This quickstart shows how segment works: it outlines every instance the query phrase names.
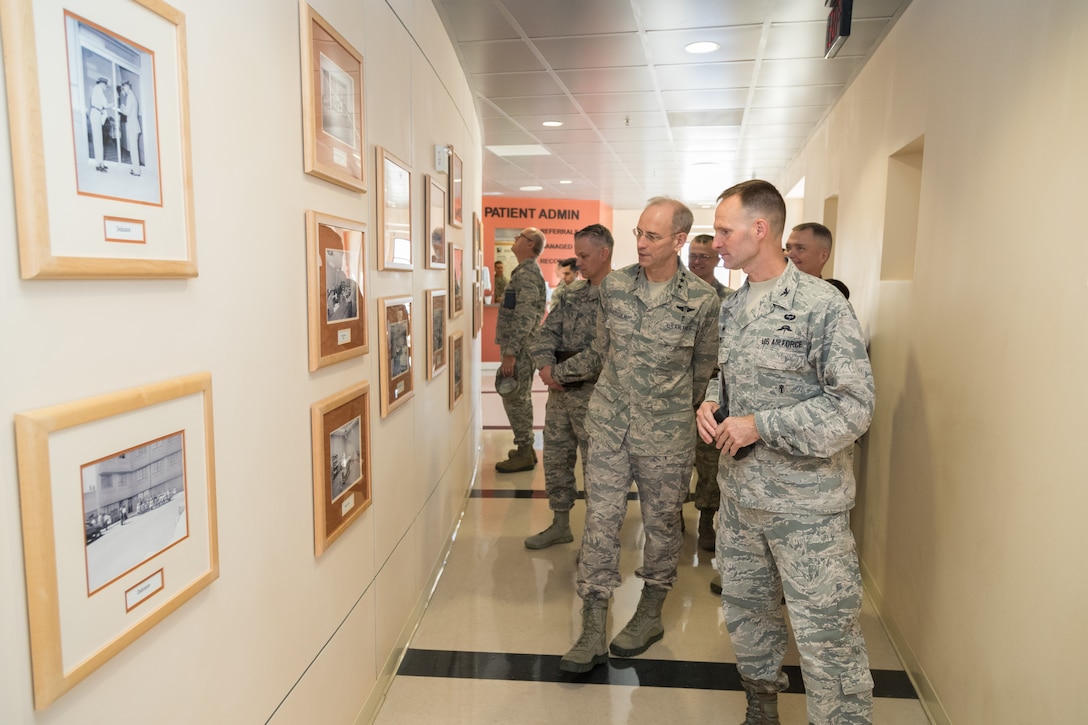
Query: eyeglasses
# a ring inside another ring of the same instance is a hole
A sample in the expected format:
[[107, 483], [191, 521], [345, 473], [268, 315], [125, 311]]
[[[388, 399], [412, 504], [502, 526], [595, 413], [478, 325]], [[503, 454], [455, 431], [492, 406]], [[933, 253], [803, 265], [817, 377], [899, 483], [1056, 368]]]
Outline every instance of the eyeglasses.
[[644, 238], [651, 243], [656, 243], [664, 239], [678, 236], [681, 232], [675, 233], [667, 236], [663, 236], [650, 232], [646, 232], [636, 227], [632, 231], [636, 239]]

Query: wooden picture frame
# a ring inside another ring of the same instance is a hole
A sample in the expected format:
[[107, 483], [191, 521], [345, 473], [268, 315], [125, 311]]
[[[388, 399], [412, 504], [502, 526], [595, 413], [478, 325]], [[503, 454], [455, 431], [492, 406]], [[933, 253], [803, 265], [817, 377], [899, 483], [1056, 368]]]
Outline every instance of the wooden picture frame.
[[425, 175], [426, 218], [425, 225], [427, 237], [427, 247], [425, 253], [426, 267], [430, 269], [445, 269], [447, 265], [446, 252], [446, 190], [432, 175]]
[[83, 2], [85, 16], [69, 10], [61, 0], [1, 0], [0, 29], [4, 51], [21, 278], [26, 279], [71, 278], [183, 278], [197, 275], [190, 137], [185, 14], [160, 0], [123, 0], [106, 8]]
[[200, 373], [17, 414], [15, 421], [35, 708], [42, 710], [209, 585], [219, 575], [210, 372]]
[[315, 556], [320, 557], [372, 503], [372, 493], [369, 410], [370, 406], [369, 383], [363, 381], [311, 405], [312, 453], [313, 467]]
[[481, 269], [483, 265], [482, 232], [482, 224], [477, 213], [474, 211], [472, 215], [472, 262], [473, 268], [477, 270]]
[[376, 227], [379, 233], [378, 270], [413, 270], [411, 199], [411, 171], [407, 165], [382, 147], [376, 147]]
[[363, 56], [324, 18], [304, 0], [300, 0], [300, 36], [302, 80], [304, 172], [349, 189], [360, 192], [366, 192], [365, 166], [363, 154], [365, 148]]
[[463, 227], [463, 162], [451, 144], [449, 148], [449, 169], [448, 173], [449, 185], [449, 225], [459, 229]]
[[382, 297], [378, 302], [378, 311], [381, 341], [381, 353], [379, 365], [381, 399], [380, 404], [381, 414], [383, 418], [406, 403], [414, 394], [412, 339], [412, 296]]
[[306, 216], [309, 367], [310, 371], [367, 353], [369, 349], [366, 284], [366, 227], [363, 223], [308, 210]]
[[427, 375], [428, 380], [433, 380], [448, 366], [448, 349], [446, 345], [447, 328], [446, 321], [447, 292], [443, 290], [426, 290], [426, 304], [428, 320]]
[[464, 393], [464, 379], [465, 363], [463, 333], [459, 331], [455, 331], [449, 336], [450, 364], [451, 368], [449, 386], [450, 393], [449, 402], [450, 411], [454, 408]]
[[464, 282], [463, 249], [461, 245], [450, 243], [449, 256], [449, 291], [450, 295], [449, 308], [450, 320], [459, 317], [464, 313]]
[[474, 340], [477, 337], [483, 326], [484, 297], [483, 292], [483, 284], [478, 281], [473, 283], [473, 323], [472, 327], [473, 331], [472, 336]]

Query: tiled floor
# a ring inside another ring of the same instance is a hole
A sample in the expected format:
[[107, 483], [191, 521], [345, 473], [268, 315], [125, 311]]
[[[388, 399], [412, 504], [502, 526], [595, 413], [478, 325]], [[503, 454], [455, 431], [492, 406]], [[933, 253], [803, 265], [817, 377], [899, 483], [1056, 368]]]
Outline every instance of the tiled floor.
[[[698, 514], [690, 503], [685, 506], [686, 526], [679, 577], [663, 608], [666, 636], [636, 659], [611, 658], [609, 665], [577, 677], [558, 672], [558, 660], [580, 634], [579, 601], [574, 592], [575, 560], [584, 518], [584, 504], [579, 500], [570, 516], [576, 542], [537, 551], [525, 550], [522, 539], [545, 528], [551, 520], [540, 469], [517, 474], [495, 474], [494, 462], [503, 459], [513, 440], [509, 431], [488, 427], [495, 417], [485, 411], [481, 470], [444, 571], [376, 720], [381, 725], [408, 723], [534, 724], [710, 722], [736, 724], [744, 719], [745, 698], [740, 688], [718, 598], [707, 587], [714, 573], [710, 555], [694, 545]], [[863, 626], [877, 685], [874, 722], [884, 725], [923, 725], [929, 722], [874, 612], [864, 609]], [[609, 615], [610, 635], [617, 633], [633, 612], [642, 584], [632, 574], [640, 562], [643, 535], [637, 500], [631, 500], [622, 534], [622, 587], [615, 592]], [[779, 697], [783, 725], [807, 723], [796, 649], [792, 645], [785, 661], [790, 667], [791, 691]]]

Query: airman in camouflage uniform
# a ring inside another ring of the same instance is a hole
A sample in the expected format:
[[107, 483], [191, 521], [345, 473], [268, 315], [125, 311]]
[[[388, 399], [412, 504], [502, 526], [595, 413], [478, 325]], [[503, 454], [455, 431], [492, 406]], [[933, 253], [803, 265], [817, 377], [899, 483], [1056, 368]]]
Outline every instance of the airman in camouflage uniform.
[[503, 405], [514, 434], [515, 449], [510, 452], [508, 459], [496, 464], [496, 470], [505, 473], [529, 470], [535, 467], [536, 458], [533, 446], [533, 415], [531, 391], [534, 368], [530, 351], [531, 341], [540, 324], [545, 304], [545, 286], [542, 273], [536, 260], [544, 249], [545, 237], [538, 229], [530, 227], [523, 230], [515, 239], [512, 249], [520, 264], [512, 272], [503, 294], [496, 324], [496, 343], [500, 348], [502, 363], [496, 374], [496, 385], [504, 377], [516, 379], [517, 385], [513, 390], [502, 395]]
[[[724, 612], [749, 702], [748, 725], [778, 723], [776, 693], [789, 685], [781, 667], [788, 631], [780, 604], [783, 594], [800, 654], [810, 724], [871, 723], [873, 682], [860, 625], [862, 590], [854, 539], [849, 528], [849, 511], [854, 504], [853, 442], [868, 428], [874, 408], [874, 384], [863, 336], [851, 306], [839, 292], [818, 278], [804, 274], [782, 256], [781, 240], [786, 208], [777, 190], [766, 181], [752, 180], [722, 193], [715, 217], [715, 246], [730, 269], [742, 268], [750, 276], [740, 290], [723, 304], [720, 318], [719, 377], [712, 380], [697, 414], [700, 434], [722, 449], [718, 479], [722, 498], [718, 521], [717, 557], [722, 578]], [[713, 416], [720, 404], [726, 415], [719, 424]]]
[[[705, 442], [696, 434], [695, 467], [697, 478], [693, 503], [700, 514], [698, 529], [698, 546], [705, 551], [715, 551], [715, 537], [713, 521], [719, 507], [720, 492], [717, 483], [717, 475], [720, 452], [713, 444]], [[721, 258], [713, 247], [713, 235], [701, 234], [692, 238], [688, 252], [689, 269], [714, 288], [720, 300], [723, 301], [734, 293], [732, 289], [724, 285], [715, 277], [714, 272]]]
[[550, 508], [554, 512], [552, 524], [545, 530], [524, 540], [528, 549], [540, 549], [574, 540], [569, 525], [569, 512], [575, 502], [576, 488], [574, 468], [580, 451], [584, 475], [588, 440], [584, 420], [599, 369], [585, 369], [576, 357], [590, 355], [591, 344], [596, 331], [600, 284], [610, 271], [613, 239], [609, 229], [595, 223], [575, 233], [574, 248], [582, 262], [583, 280], [574, 280], [561, 287], [565, 292], [557, 306], [549, 313], [534, 339], [532, 354], [542, 379], [549, 388], [543, 437], [543, 465]]
[[[582, 673], [607, 660], [609, 650], [619, 656], [636, 656], [662, 637], [661, 606], [675, 579], [681, 542], [680, 511], [689, 490], [696, 432], [694, 415], [713, 369], [717, 342], [716, 316], [720, 302], [712, 288], [681, 265], [678, 255], [693, 221], [691, 211], [678, 201], [656, 197], [643, 212], [635, 230], [639, 263], [611, 273], [601, 285], [601, 305], [591, 357], [599, 355], [603, 364], [585, 421], [590, 434], [586, 475], [587, 513], [578, 569], [577, 592], [583, 600], [583, 631], [576, 645], [561, 659], [561, 670]], [[608, 646], [605, 625], [609, 597], [619, 583], [619, 536], [632, 479], [639, 491], [645, 536], [643, 565], [635, 572], [645, 582], [634, 617]]]

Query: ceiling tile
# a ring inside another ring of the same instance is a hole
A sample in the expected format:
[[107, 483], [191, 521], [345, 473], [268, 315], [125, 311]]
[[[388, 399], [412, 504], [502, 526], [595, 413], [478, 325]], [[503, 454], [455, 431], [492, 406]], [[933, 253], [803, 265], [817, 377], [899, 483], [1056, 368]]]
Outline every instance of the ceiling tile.
[[551, 113], [566, 114], [577, 114], [577, 109], [566, 95], [546, 95], [544, 96], [535, 96], [493, 99], [493, 103], [504, 112], [512, 117], [528, 115], [538, 115]]
[[670, 140], [667, 128], [630, 127], [615, 128], [605, 129], [600, 131], [609, 142], [618, 141], [666, 141]]
[[533, 132], [539, 131], [556, 130], [542, 125], [544, 121], [560, 121], [563, 125], [559, 128], [563, 130], [582, 129], [591, 129], [595, 126], [585, 114], [568, 114], [546, 113], [542, 114], [518, 116], [512, 120]]
[[662, 88], [681, 90], [696, 90], [730, 88], [739, 88], [748, 89], [756, 63], [749, 61], [741, 62], [685, 64], [681, 65], [659, 65], [654, 68]]
[[[763, 26], [737, 26], [733, 27], [708, 28], [699, 30], [680, 30], [656, 31], [647, 33], [647, 38], [654, 65], [699, 63], [700, 62], [748, 61], [756, 59], [759, 47]], [[694, 55], [685, 51], [685, 46], [695, 41], [713, 41], [720, 44], [721, 48], [713, 53]]]
[[637, 26], [629, 0], [598, 0], [560, 3], [555, 1], [543, 2], [539, 0], [501, 0], [500, 4], [507, 9], [526, 35], [533, 38], [543, 37], [600, 34], [637, 31]]
[[540, 142], [550, 145], [553, 143], [599, 143], [601, 136], [596, 130], [590, 129], [542, 129], [533, 133], [542, 141]]
[[435, 5], [441, 5], [440, 12], [456, 38], [460, 41], [494, 40], [519, 37], [515, 30], [496, 7], [491, 2], [478, 2], [474, 0], [443, 0]]
[[646, 127], [664, 127], [668, 118], [662, 111], [648, 111], [646, 112], [618, 113], [592, 113], [588, 115], [597, 128]]
[[473, 75], [472, 80], [477, 90], [492, 98], [519, 97], [537, 95], [557, 95], [562, 94], [562, 90], [549, 73], [541, 71], [532, 73], [502, 73]]
[[743, 108], [747, 100], [749, 90], [725, 89], [696, 91], [684, 90], [673, 90], [663, 91], [662, 95], [666, 108], [671, 111], [686, 110], [715, 110], [720, 109]]
[[752, 105], [759, 108], [768, 107], [797, 106], [830, 106], [842, 92], [842, 86], [796, 86], [792, 87], [758, 88], [755, 93]]
[[533, 41], [551, 67], [557, 70], [587, 68], [604, 68], [645, 65], [646, 57], [639, 34], [633, 33], [612, 35], [568, 37], [540, 39]]
[[620, 113], [654, 111], [659, 109], [659, 103], [656, 94], [651, 92], [641, 93], [587, 94], [576, 95], [576, 99], [587, 114], [600, 113]]
[[749, 125], [803, 123], [820, 121], [827, 112], [827, 106], [791, 106], [787, 107], [765, 108], [752, 108], [748, 110], [747, 121]]
[[464, 43], [459, 47], [464, 58], [466, 71], [471, 75], [481, 73], [530, 71], [545, 70], [545, 66], [525, 43], [519, 39], [498, 41]]
[[844, 58], [829, 59], [814, 59], [766, 60], [760, 69], [757, 83], [758, 87], [814, 85], [843, 85], [853, 76], [860, 65], [861, 58]]
[[767, 0], [730, 0], [726, 2], [719, 0], [672, 0], [665, 2], [658, 0], [634, 0], [639, 8], [643, 26], [649, 30], [668, 30], [678, 28], [695, 28], [719, 26], [755, 24], [762, 24], [766, 11]]
[[573, 94], [654, 91], [653, 75], [649, 67], [641, 67], [589, 69], [558, 71], [557, 75], [566, 87]]
[[739, 109], [682, 112], [671, 112], [668, 115], [671, 128], [696, 126], [715, 127], [739, 126], [743, 120], [743, 111]]

